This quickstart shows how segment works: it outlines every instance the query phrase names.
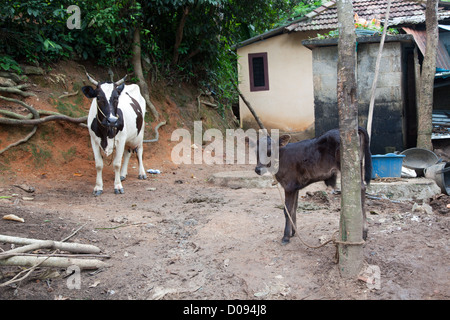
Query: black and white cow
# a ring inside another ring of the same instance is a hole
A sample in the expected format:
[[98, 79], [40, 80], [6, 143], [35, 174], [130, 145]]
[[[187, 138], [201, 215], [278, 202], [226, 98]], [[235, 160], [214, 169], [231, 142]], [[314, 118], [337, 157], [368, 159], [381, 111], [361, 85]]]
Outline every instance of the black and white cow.
[[110, 82], [98, 82], [91, 77], [86, 72], [87, 78], [97, 87], [85, 86], [81, 89], [86, 97], [93, 99], [90, 109], [87, 122], [94, 154], [97, 174], [96, 183], [93, 194], [97, 196], [103, 193], [103, 182], [102, 175], [103, 163], [102, 152], [107, 156], [111, 155], [115, 149], [116, 154], [113, 161], [113, 165], [115, 174], [114, 185], [114, 192], [123, 194], [124, 190], [121, 182], [126, 178], [128, 164], [132, 151], [136, 152], [139, 166], [139, 179], [146, 179], [146, 175], [142, 160], [143, 150], [144, 124], [144, 118], [146, 110], [146, 104], [138, 86], [134, 84], [126, 85], [124, 83], [126, 77], [114, 83]]

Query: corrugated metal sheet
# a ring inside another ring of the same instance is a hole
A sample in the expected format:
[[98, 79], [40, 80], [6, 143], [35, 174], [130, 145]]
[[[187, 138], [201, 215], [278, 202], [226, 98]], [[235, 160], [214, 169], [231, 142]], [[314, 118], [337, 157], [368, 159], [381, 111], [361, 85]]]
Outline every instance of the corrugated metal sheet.
[[432, 117], [433, 132], [432, 133], [432, 139], [449, 139], [450, 137], [450, 110], [433, 110]]
[[[443, 43], [439, 40], [437, 51], [436, 63], [436, 67], [448, 70], [450, 70], [450, 57]], [[425, 55], [426, 49], [426, 30], [416, 30], [413, 28], [407, 27], [403, 27], [403, 30], [409, 34], [413, 35], [416, 42], [419, 48], [423, 55]]]

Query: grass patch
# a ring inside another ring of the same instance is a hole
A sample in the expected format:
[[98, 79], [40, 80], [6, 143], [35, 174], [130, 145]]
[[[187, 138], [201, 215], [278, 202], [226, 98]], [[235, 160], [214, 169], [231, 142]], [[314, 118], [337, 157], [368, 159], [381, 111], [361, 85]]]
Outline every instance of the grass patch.
[[78, 105], [67, 102], [62, 102], [62, 101], [51, 98], [51, 102], [56, 108], [59, 113], [72, 117], [79, 117], [86, 116], [87, 114], [85, 110], [84, 110], [80, 107]]
[[62, 156], [67, 164], [67, 162], [70, 162], [75, 159], [76, 153], [76, 147], [74, 146], [65, 151], [61, 151]]
[[53, 157], [51, 151], [44, 149], [39, 146], [35, 144], [29, 144], [30, 151], [32, 154], [34, 162], [34, 166], [37, 168], [41, 168]]

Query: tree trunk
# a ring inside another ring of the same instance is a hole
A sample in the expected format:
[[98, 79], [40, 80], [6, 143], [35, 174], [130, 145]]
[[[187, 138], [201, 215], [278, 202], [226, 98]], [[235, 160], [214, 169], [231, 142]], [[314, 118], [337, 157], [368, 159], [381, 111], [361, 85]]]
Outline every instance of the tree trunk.
[[355, 278], [362, 269], [363, 259], [363, 250], [362, 245], [350, 245], [344, 243], [360, 243], [362, 239], [362, 230], [363, 226], [361, 200], [361, 174], [359, 148], [358, 125], [357, 87], [356, 78], [356, 37], [353, 16], [353, 7], [351, 1], [337, 0], [337, 7], [339, 26], [339, 37], [338, 50], [339, 54], [338, 63], [337, 91], [341, 144], [340, 148], [341, 166], [341, 204], [340, 231], [339, 258], [339, 267], [341, 275], [346, 278]]
[[190, 7], [186, 6], [183, 9], [183, 11], [178, 28], [176, 34], [172, 63], [172, 65], [176, 65], [178, 63], [179, 55], [179, 48], [181, 44], [183, 36], [183, 32], [186, 20], [189, 13], [189, 8]]
[[141, 55], [140, 29], [136, 27], [134, 31], [133, 40], [133, 45], [132, 62], [135, 74], [138, 78], [138, 84], [140, 88], [142, 94], [150, 110], [155, 118], [155, 120], [159, 120], [159, 114], [150, 99], [149, 90], [147, 83], [145, 80], [143, 73]]
[[432, 135], [432, 120], [433, 98], [434, 81], [436, 66], [436, 56], [438, 41], [438, 22], [437, 18], [438, 0], [427, 0], [426, 15], [426, 52], [424, 57], [420, 79], [420, 84], [418, 88], [419, 92], [417, 107], [418, 128], [417, 147], [432, 150], [431, 133]]

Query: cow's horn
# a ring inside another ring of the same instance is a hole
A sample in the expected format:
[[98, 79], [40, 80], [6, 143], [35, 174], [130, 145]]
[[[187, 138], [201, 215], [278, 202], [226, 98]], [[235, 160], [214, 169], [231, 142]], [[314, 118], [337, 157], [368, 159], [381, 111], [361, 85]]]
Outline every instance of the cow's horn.
[[127, 77], [127, 75], [124, 76], [124, 77], [116, 82], [115, 83], [116, 86], [118, 86], [125, 82], [125, 81]]
[[90, 82], [97, 86], [98, 85], [98, 81], [97, 81], [94, 79], [86, 72], [86, 76], [87, 76]]

